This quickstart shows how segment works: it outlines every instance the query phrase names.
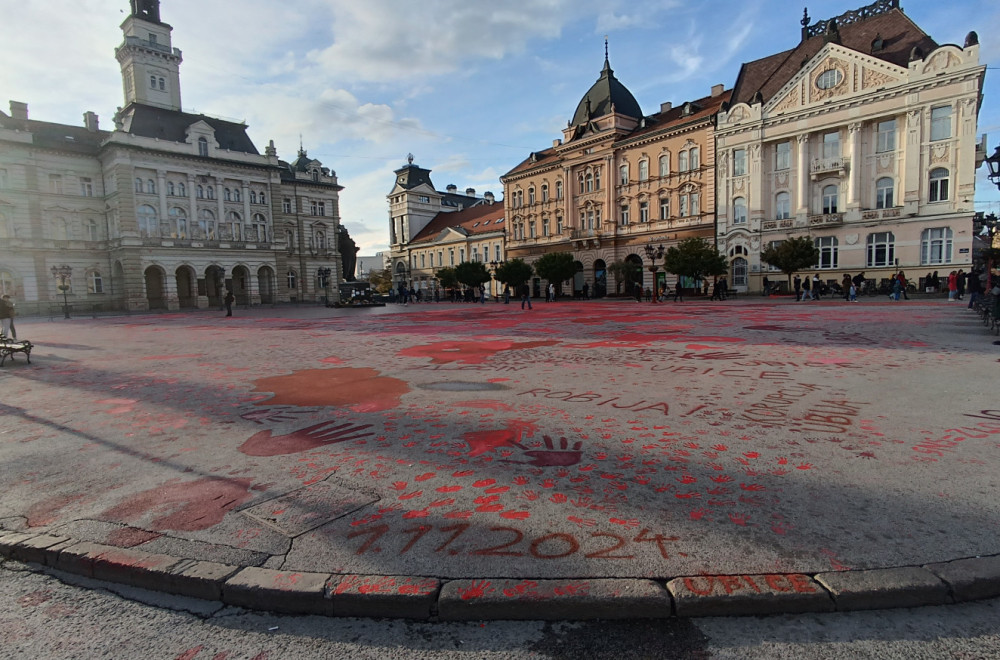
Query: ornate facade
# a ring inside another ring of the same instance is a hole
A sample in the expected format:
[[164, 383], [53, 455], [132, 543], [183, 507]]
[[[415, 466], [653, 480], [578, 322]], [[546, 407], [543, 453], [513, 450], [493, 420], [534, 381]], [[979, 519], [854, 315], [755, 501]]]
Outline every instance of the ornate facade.
[[825, 280], [839, 281], [845, 272], [877, 279], [903, 269], [913, 281], [930, 271], [949, 271], [971, 265], [972, 225], [975, 171], [984, 156], [977, 148], [976, 131], [985, 67], [979, 64], [978, 38], [971, 32], [963, 47], [937, 44], [903, 13], [897, 0], [880, 0], [871, 5], [813, 25], [804, 17], [800, 44], [792, 49], [743, 65], [733, 91], [731, 105], [719, 113], [717, 130], [718, 246], [731, 259], [731, 287], [760, 291], [762, 277], [773, 269], [759, 258], [767, 246], [793, 236], [811, 236], [820, 252], [819, 274]]
[[171, 27], [160, 20], [158, 0], [133, 0], [130, 14], [121, 25], [125, 38], [115, 52], [122, 71], [125, 105], [114, 116], [114, 131], [100, 130], [95, 113], [85, 113], [83, 127], [29, 120], [27, 104], [11, 102], [11, 115], [0, 112], [0, 288], [14, 296], [22, 313], [48, 313], [63, 303], [62, 281], [52, 269], [69, 265], [66, 296], [73, 308], [84, 311], [201, 308], [221, 305], [225, 289], [234, 291], [238, 305], [337, 299], [342, 267], [338, 249], [340, 189], [335, 173], [301, 150], [293, 162], [279, 161], [272, 141], [261, 155], [247, 134], [245, 124], [182, 111], [179, 71], [181, 51], [171, 46]]
[[[643, 272], [643, 287], [654, 287], [652, 272], [647, 272], [646, 246], [668, 247], [687, 237], [714, 238], [715, 176], [714, 117], [729, 95], [722, 84], [714, 87], [709, 96], [674, 107], [665, 102], [657, 113], [645, 116], [633, 96], [614, 75], [606, 55], [601, 76], [581, 100], [560, 141], [556, 139], [551, 148], [531, 153], [528, 158], [501, 177], [508, 220], [507, 255], [531, 262], [547, 252], [568, 251], [574, 255], [578, 270], [573, 283], [574, 292], [582, 291], [585, 284], [595, 297], [615, 290], [617, 282], [609, 282], [608, 267], [615, 260], [631, 263], [631, 273]], [[665, 273], [660, 271], [656, 287], [665, 284]], [[539, 293], [544, 283], [536, 279], [534, 289]]]
[[435, 289], [439, 288], [435, 273], [440, 267], [452, 267], [464, 261], [499, 262], [504, 260], [504, 222], [503, 205], [496, 203], [492, 193], [486, 192], [478, 198], [474, 189], [468, 187], [462, 195], [454, 185], [447, 186], [444, 192], [436, 190], [430, 177], [430, 170], [415, 165], [411, 154], [407, 164], [395, 171], [395, 184], [387, 197], [390, 209], [390, 256], [394, 286], [402, 285], [432, 296]]

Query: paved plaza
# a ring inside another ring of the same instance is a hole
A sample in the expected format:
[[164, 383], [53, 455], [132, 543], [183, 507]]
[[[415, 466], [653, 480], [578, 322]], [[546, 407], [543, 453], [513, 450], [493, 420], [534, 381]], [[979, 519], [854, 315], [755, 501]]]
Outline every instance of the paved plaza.
[[1000, 349], [966, 305], [935, 298], [896, 303], [745, 298], [723, 302], [535, 301], [531, 311], [514, 304], [423, 304], [366, 309], [293, 308], [159, 314], [64, 320], [18, 318], [18, 334], [36, 345], [29, 365], [21, 354], [0, 369], [0, 529], [232, 566], [345, 576], [391, 576], [414, 592], [454, 580], [463, 601], [497, 592], [528, 596], [551, 583], [557, 596], [610, 585], [609, 598], [622, 596], [616, 585], [682, 581], [690, 595], [805, 591], [805, 576], [933, 564], [1000, 553], [1000, 404], [995, 383]]

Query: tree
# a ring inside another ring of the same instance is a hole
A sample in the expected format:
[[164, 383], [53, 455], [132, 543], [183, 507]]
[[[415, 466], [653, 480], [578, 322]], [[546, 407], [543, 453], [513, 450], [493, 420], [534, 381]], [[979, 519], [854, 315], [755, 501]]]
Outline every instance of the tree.
[[818, 263], [820, 253], [818, 248], [814, 245], [813, 240], [806, 236], [801, 236], [784, 240], [765, 249], [760, 256], [761, 260], [772, 266], [778, 267], [787, 276], [789, 289], [791, 289], [792, 275], [797, 271], [814, 266]]
[[459, 282], [455, 268], [449, 267], [443, 267], [436, 272], [436, 276], [442, 288], [448, 289], [456, 287]]
[[521, 259], [517, 258], [506, 262], [497, 268], [496, 273], [496, 279], [501, 282], [509, 286], [515, 291], [523, 284], [531, 278], [534, 272], [532, 266]]
[[392, 287], [392, 280], [391, 269], [387, 268], [378, 270], [374, 269], [369, 271], [368, 280], [376, 292], [384, 294], [389, 292]]
[[715, 246], [702, 238], [692, 237], [683, 240], [676, 245], [669, 248], [665, 256], [664, 265], [666, 271], [681, 277], [687, 277], [695, 281], [700, 280], [707, 276], [715, 276], [725, 274], [728, 270], [728, 265], [724, 256], [718, 252]]
[[555, 283], [561, 290], [561, 282], [572, 279], [577, 271], [576, 265], [573, 255], [569, 252], [554, 252], [547, 253], [534, 262], [534, 269], [538, 276], [549, 281], [551, 283]]
[[633, 263], [622, 260], [617, 260], [607, 266], [607, 271], [615, 278], [616, 288], [615, 294], [620, 295], [622, 284], [626, 284], [626, 290], [630, 289], [633, 283], [641, 281], [641, 267]]
[[490, 275], [483, 262], [474, 261], [472, 262], [463, 262], [457, 265], [454, 270], [457, 281], [471, 288], [479, 286], [490, 280]]

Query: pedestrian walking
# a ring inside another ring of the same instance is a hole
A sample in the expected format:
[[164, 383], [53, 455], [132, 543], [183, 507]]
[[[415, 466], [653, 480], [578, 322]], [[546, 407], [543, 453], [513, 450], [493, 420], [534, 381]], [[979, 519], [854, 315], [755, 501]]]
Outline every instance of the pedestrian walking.
[[959, 269], [956, 279], [957, 289], [957, 300], [963, 300], [965, 295], [967, 280], [967, 275], [964, 271], [964, 269]]
[[224, 298], [224, 303], [226, 311], [226, 317], [232, 317], [232, 307], [235, 300], [234, 292], [230, 289], [228, 289]]
[[793, 282], [793, 287], [795, 294], [795, 299], [798, 303], [802, 298], [802, 281], [799, 275], [795, 275]]
[[763, 286], [762, 295], [766, 297], [770, 297], [770, 283], [769, 279], [766, 274], [763, 278]]
[[[674, 294], [674, 302], [683, 302], [683, 298], [680, 275], [675, 283]], [[697, 290], [694, 291], [697, 293]], [[707, 280], [706, 283], [707, 286]]]
[[4, 294], [0, 300], [0, 338], [8, 340], [17, 340], [16, 331], [13, 324], [13, 320], [15, 315], [15, 305], [12, 298], [9, 294]]
[[555, 284], [551, 282], [548, 286], [548, 297], [547, 302], [554, 302], [556, 294]]
[[906, 289], [907, 285], [907, 281], [903, 271], [899, 271], [897, 275], [897, 279], [899, 283], [902, 295], [905, 300], [909, 300], [908, 295]]
[[812, 287], [812, 292], [813, 300], [819, 300], [823, 291], [823, 285], [818, 274], [814, 274], [813, 278]]
[[957, 271], [951, 271], [948, 276], [947, 282], [949, 293], [948, 301], [955, 301], [957, 296]]
[[850, 291], [853, 285], [853, 282], [849, 274], [850, 273], [845, 273], [843, 277], [841, 285], [845, 301], [850, 301], [851, 297]]
[[503, 292], [504, 304], [509, 304], [510, 296], [511, 292], [509, 284], [505, 284]]
[[530, 287], [528, 283], [524, 283], [521, 287], [521, 309], [523, 310], [526, 303], [529, 310], [532, 309], [532, 304], [530, 298]]
[[803, 277], [801, 284], [802, 288], [802, 292], [801, 301], [812, 300], [811, 287], [811, 283], [810, 279], [807, 275], [804, 279]]
[[970, 295], [970, 299], [967, 307], [971, 310], [978, 299], [982, 291], [983, 286], [978, 273], [974, 269], [969, 273], [968, 282], [968, 291]]
[[890, 299], [896, 302], [900, 300], [900, 295], [902, 290], [901, 279], [897, 274], [893, 274], [891, 281], [891, 290]]

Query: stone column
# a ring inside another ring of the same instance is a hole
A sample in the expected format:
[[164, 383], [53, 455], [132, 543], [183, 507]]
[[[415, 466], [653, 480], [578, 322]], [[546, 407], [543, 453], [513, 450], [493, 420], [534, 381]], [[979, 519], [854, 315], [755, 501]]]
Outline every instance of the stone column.
[[[190, 209], [188, 223], [188, 238], [195, 236], [195, 227], [197, 227], [199, 222], [196, 191], [196, 176], [188, 173], [187, 178], [188, 200]], [[202, 235], [201, 239], [206, 238]]]
[[217, 203], [217, 218], [216, 227], [217, 237], [222, 235], [221, 227], [225, 221], [225, 212], [223, 188], [223, 180], [219, 176], [213, 177]]
[[244, 226], [242, 230], [243, 238], [246, 241], [246, 228], [251, 222], [251, 214], [249, 198], [249, 182], [245, 179], [241, 181], [241, 190], [243, 206], [243, 222]]
[[860, 209], [862, 157], [861, 138], [862, 122], [854, 122], [848, 125], [850, 143], [849, 148], [849, 191], [847, 209], [855, 211]]
[[808, 194], [809, 186], [809, 134], [805, 133], [797, 136], [797, 175], [798, 179], [797, 186], [796, 215], [804, 217], [809, 214], [809, 198]]
[[166, 171], [158, 168], [157, 173], [157, 189], [159, 204], [159, 222], [162, 223], [169, 220], [167, 209], [166, 182]]

